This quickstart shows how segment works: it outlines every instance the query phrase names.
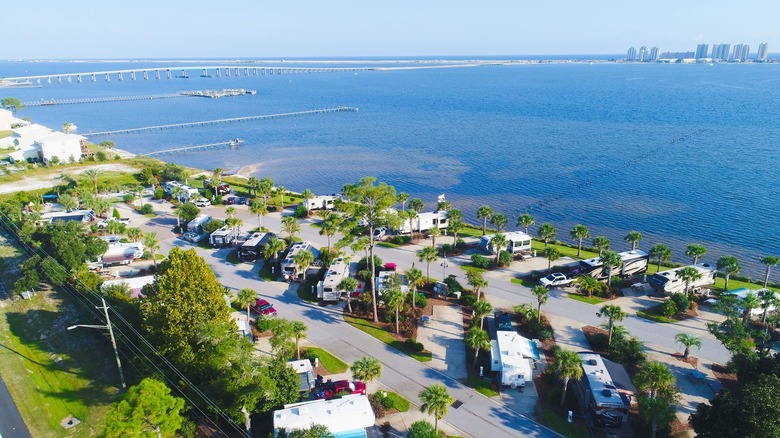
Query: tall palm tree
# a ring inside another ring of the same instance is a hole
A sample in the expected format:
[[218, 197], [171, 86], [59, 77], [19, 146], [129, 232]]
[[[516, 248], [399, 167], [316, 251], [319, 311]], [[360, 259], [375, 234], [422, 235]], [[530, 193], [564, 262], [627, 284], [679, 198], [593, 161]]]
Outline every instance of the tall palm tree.
[[563, 382], [563, 389], [560, 404], [562, 407], [564, 405], [568, 384], [571, 379], [577, 380], [581, 378], [583, 373], [582, 365], [582, 361], [580, 357], [576, 352], [562, 349], [556, 346], [553, 351], [553, 361], [550, 365], [551, 372], [558, 376]]
[[410, 197], [409, 193], [404, 192], [400, 192], [397, 196], [397, 202], [401, 203], [402, 207], [402, 211], [405, 211], [405, 206], [408, 201], [409, 201]]
[[625, 241], [631, 243], [632, 247], [632, 251], [638, 249], [638, 246], [640, 239], [641, 241], [643, 237], [641, 233], [637, 231], [635, 231], [631, 230], [624, 238]]
[[295, 340], [296, 348], [296, 356], [297, 360], [300, 360], [300, 340], [306, 339], [308, 327], [301, 321], [297, 320], [293, 320], [290, 324], [290, 331], [292, 336]]
[[252, 199], [249, 205], [249, 209], [250, 213], [255, 214], [258, 219], [258, 228], [262, 228], [262, 217], [269, 213], [267, 206], [262, 202], [257, 199]]
[[225, 210], [225, 214], [231, 219], [236, 212], [236, 208], [233, 206], [227, 206]]
[[58, 197], [58, 201], [66, 211], [75, 210], [78, 206], [77, 201], [70, 195], [66, 194], [62, 194]]
[[597, 249], [600, 258], [604, 251], [610, 249], [610, 243], [609, 239], [605, 236], [598, 236], [592, 239], [592, 243], [593, 247]]
[[216, 187], [217, 187], [221, 184], [224, 171], [223, 168], [217, 167], [212, 172], [215, 183], [213, 186], [215, 187], [215, 194], [216, 192]]
[[242, 307], [246, 307], [247, 313], [247, 322], [250, 318], [250, 305], [255, 301], [257, 297], [257, 293], [252, 289], [248, 288], [244, 288], [239, 291], [237, 295], [237, 300], [238, 304]]
[[417, 252], [419, 261], [426, 263], [427, 266], [426, 277], [430, 278], [430, 265], [433, 261], [437, 260], [438, 256], [436, 249], [431, 247], [426, 247], [421, 250]]
[[608, 270], [608, 287], [612, 288], [611, 287], [611, 280], [615, 271], [619, 269], [622, 264], [622, 260], [620, 256], [617, 252], [613, 251], [607, 250], [599, 257], [599, 261], [603, 264], [604, 268]]
[[488, 350], [491, 348], [491, 344], [488, 332], [477, 326], [472, 326], [470, 330], [466, 334], [464, 338], [464, 344], [475, 351], [474, 359], [472, 367], [476, 367], [478, 359], [479, 350]]
[[422, 212], [424, 208], [424, 204], [423, 201], [419, 198], [414, 198], [409, 201], [409, 209], [414, 211], [418, 213]]
[[499, 266], [500, 256], [501, 252], [507, 247], [508, 241], [505, 234], [500, 233], [496, 233], [490, 240], [490, 244], [495, 252], [495, 266], [497, 267]]
[[149, 251], [154, 263], [155, 271], [157, 270], [156, 252], [160, 249], [159, 242], [154, 232], [150, 232], [143, 235], [143, 243], [147, 250]]
[[557, 260], [561, 257], [561, 253], [556, 248], [552, 247], [545, 247], [542, 253], [544, 257], [548, 260], [548, 274], [551, 270], [551, 263]]
[[382, 365], [380, 361], [372, 357], [363, 357], [352, 364], [350, 368], [354, 379], [367, 383], [368, 383], [382, 376]]
[[388, 309], [392, 310], [395, 315], [395, 331], [397, 335], [400, 331], [399, 325], [400, 321], [399, 314], [405, 303], [406, 296], [400, 289], [395, 288], [385, 291], [383, 298]]
[[285, 244], [283, 240], [281, 240], [276, 237], [272, 237], [265, 246], [264, 251], [264, 256], [266, 260], [272, 260], [276, 258], [279, 252], [285, 249]]
[[269, 177], [265, 177], [259, 180], [258, 185], [257, 191], [263, 198], [265, 204], [268, 205], [268, 199], [273, 191], [274, 185], [274, 181]]
[[740, 299], [740, 304], [743, 309], [743, 323], [745, 323], [752, 314], [752, 310], [756, 309], [761, 307], [761, 301], [758, 296], [758, 295], [752, 292], [748, 292], [745, 296]]
[[[691, 266], [687, 266], [682, 268], [677, 271], [677, 277], [685, 283], [685, 288], [684, 290], [686, 295], [689, 295], [690, 284], [702, 278], [702, 273], [697, 269]], [[680, 309], [681, 311], [686, 309]]]
[[429, 236], [430, 236], [432, 240], [431, 246], [435, 248], [436, 237], [440, 236], [441, 234], [441, 230], [437, 227], [432, 227], [429, 231]]
[[549, 296], [550, 291], [546, 287], [539, 285], [532, 287], [531, 293], [536, 297], [538, 305], [537, 306], [537, 323], [541, 323], [541, 306], [546, 303]]
[[488, 282], [484, 278], [480, 272], [476, 271], [467, 271], [466, 275], [467, 279], [467, 284], [472, 287], [472, 289], [476, 296], [477, 300], [480, 300], [481, 291], [488, 286]]
[[358, 288], [358, 283], [356, 279], [348, 276], [343, 279], [337, 286], [338, 290], [346, 292], [347, 298], [348, 309], [351, 315], [352, 311], [351, 303], [352, 299], [352, 293]]
[[545, 249], [550, 241], [555, 239], [557, 232], [554, 226], [549, 223], [545, 223], [541, 225], [537, 231], [539, 238], [543, 240]]
[[241, 228], [244, 224], [243, 220], [237, 217], [232, 218], [228, 219], [229, 225], [233, 229], [234, 239], [237, 239], [239, 234], [241, 233]]
[[528, 231], [528, 228], [533, 225], [535, 224], [534, 217], [527, 213], [525, 213], [520, 216], [519, 217], [516, 226], [525, 228], [524, 229], [524, 231], [527, 235]]
[[653, 361], [645, 364], [634, 379], [638, 389], [648, 393], [650, 397], [655, 397], [671, 395], [677, 391], [676, 386], [676, 379], [665, 363]]
[[660, 271], [662, 263], [671, 260], [672, 256], [672, 252], [670, 248], [666, 245], [662, 243], [656, 243], [649, 251], [649, 257], [657, 259], [657, 270]]
[[623, 311], [622, 308], [616, 305], [605, 305], [595, 314], [599, 317], [604, 317], [608, 319], [608, 329], [609, 333], [608, 338], [608, 347], [611, 346], [611, 340], [613, 336], [614, 325], [616, 321], [617, 322], [621, 321], [628, 316], [628, 313]]
[[766, 323], [767, 314], [770, 307], [778, 307], [780, 304], [780, 299], [774, 291], [769, 289], [763, 289], [758, 291], [758, 297], [761, 303], [760, 306], [763, 310], [762, 323]]
[[[453, 238], [453, 246], [456, 246], [458, 242], [458, 235], [464, 227], [464, 223], [459, 219], [453, 219], [449, 221], [447, 230], [452, 234]], [[451, 210], [454, 211], [456, 210]]]
[[474, 306], [474, 318], [479, 319], [480, 323], [479, 328], [484, 328], [484, 318], [492, 312], [493, 308], [489, 302], [485, 300], [478, 300]]
[[255, 196], [257, 195], [257, 191], [259, 187], [259, 180], [254, 176], [250, 176], [248, 180], [247, 181], [247, 188], [249, 191], [250, 195]]
[[306, 189], [302, 194], [306, 207], [307, 213], [309, 212], [309, 200], [315, 197], [312, 191], [308, 189]]
[[486, 233], [486, 229], [487, 221], [491, 218], [493, 214], [493, 210], [490, 206], [486, 205], [482, 205], [477, 211], [477, 218], [483, 220], [482, 231], [483, 237]]
[[769, 256], [765, 256], [760, 259], [760, 262], [766, 266], [765, 278], [763, 286], [766, 289], [769, 281], [770, 272], [772, 267], [777, 266], [780, 261], [779, 257]]
[[501, 213], [493, 214], [490, 219], [491, 225], [495, 227], [499, 233], [504, 229], [508, 221], [505, 215]]
[[739, 262], [737, 258], [733, 256], [723, 256], [718, 259], [717, 264], [717, 269], [724, 273], [725, 277], [725, 291], [728, 292], [729, 288], [728, 289], [729, 279], [730, 275], [738, 273], [740, 270], [740, 266]]
[[678, 333], [675, 337], [675, 341], [683, 345], [685, 349], [684, 351], [683, 358], [685, 359], [689, 358], [690, 348], [694, 346], [699, 350], [702, 348], [702, 339], [691, 334], [685, 333]]
[[412, 304], [413, 308], [416, 308], [416, 304], [417, 288], [423, 286], [425, 283], [423, 276], [422, 271], [414, 266], [413, 264], [412, 268], [406, 271], [405, 277], [407, 281], [411, 291], [412, 297]]
[[298, 232], [300, 232], [300, 226], [294, 216], [285, 216], [282, 220], [282, 229], [289, 235], [290, 243], [292, 243], [295, 241], [295, 237]]
[[102, 175], [102, 171], [98, 169], [88, 169], [83, 172], [84, 175], [91, 179], [91, 181], [93, 185], [93, 190], [94, 194], [98, 194], [97, 193], [98, 178]]
[[581, 224], [576, 224], [570, 232], [570, 237], [578, 242], [578, 251], [577, 256], [580, 257], [581, 255], [582, 241], [586, 238], [590, 238], [589, 230], [586, 226]]
[[689, 244], [686, 249], [685, 254], [693, 259], [693, 264], [697, 264], [700, 258], [701, 258], [707, 253], [707, 249], [703, 245], [697, 244]]
[[62, 127], [63, 132], [67, 134], [70, 133], [73, 128], [73, 124], [69, 122], [65, 122]]
[[138, 242], [142, 237], [143, 236], [143, 232], [140, 228], [136, 228], [135, 227], [131, 228], [128, 228], [126, 231], [127, 238], [134, 242]]
[[312, 253], [308, 251], [302, 251], [294, 255], [294, 261], [299, 271], [303, 272], [303, 281], [306, 282], [306, 276], [308, 268], [314, 261], [314, 257]]
[[280, 210], [283, 210], [285, 205], [284, 202], [284, 198], [286, 191], [286, 187], [280, 185], [276, 187], [276, 192], [280, 198]]
[[587, 275], [582, 275], [576, 280], [579, 286], [579, 290], [585, 292], [588, 297], [592, 296], [594, 293], [599, 292], [604, 289], [604, 284], [594, 277]]
[[338, 230], [338, 226], [335, 220], [329, 218], [321, 223], [319, 234], [327, 236], [327, 246], [328, 254], [330, 254], [331, 244], [331, 239], [335, 234]]
[[434, 384], [420, 392], [419, 397], [422, 402], [421, 411], [434, 416], [435, 420], [435, 435], [438, 435], [438, 420], [447, 415], [448, 407], [455, 401], [450, 395], [444, 385], [440, 384]]

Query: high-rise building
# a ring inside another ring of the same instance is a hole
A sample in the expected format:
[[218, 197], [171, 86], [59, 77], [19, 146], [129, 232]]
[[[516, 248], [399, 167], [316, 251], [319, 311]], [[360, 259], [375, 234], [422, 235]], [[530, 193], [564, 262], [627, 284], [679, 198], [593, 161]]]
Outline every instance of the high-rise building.
[[715, 60], [729, 60], [730, 44], [713, 44], [711, 58]]
[[736, 61], [743, 62], [747, 60], [749, 53], [749, 44], [738, 44], [734, 46], [732, 55], [731, 60]]
[[630, 47], [627, 52], [627, 61], [635, 61], [637, 58], [637, 52], [635, 48], [634, 47]]
[[645, 46], [641, 46], [638, 53], [638, 60], [642, 62], [644, 62], [648, 61], [649, 53], [649, 49]]
[[762, 43], [760, 44], [759, 45], [756, 60], [760, 62], [765, 62], [767, 61], [768, 49], [768, 44], [766, 43]]
[[656, 61], [659, 59], [660, 49], [657, 47], [652, 47], [650, 51], [649, 61]]
[[698, 44], [696, 50], [694, 58], [697, 59], [707, 58], [707, 54], [709, 49], [709, 45], [707, 44]]

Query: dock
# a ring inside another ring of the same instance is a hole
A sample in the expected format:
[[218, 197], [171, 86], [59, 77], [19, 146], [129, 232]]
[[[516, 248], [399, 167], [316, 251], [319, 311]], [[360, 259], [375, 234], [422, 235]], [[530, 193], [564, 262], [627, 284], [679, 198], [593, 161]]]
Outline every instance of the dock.
[[358, 108], [354, 107], [340, 106], [329, 108], [317, 109], [285, 113], [228, 118], [203, 121], [163, 125], [135, 128], [89, 133], [81, 133], [86, 137], [93, 137], [120, 134], [124, 134], [142, 132], [160, 129], [166, 129], [190, 127], [203, 126], [214, 124], [223, 123], [251, 121], [288, 117], [309, 115], [342, 112], [357, 112]]
[[22, 102], [27, 107], [37, 107], [55, 105], [91, 104], [96, 103], [121, 102], [124, 101], [137, 101], [189, 97], [185, 92], [180, 93], [159, 94], [149, 95], [127, 96], [100, 97], [96, 98], [55, 99], [42, 99], [38, 101]]
[[242, 140], [237, 138], [229, 141], [197, 145], [165, 149], [142, 154], [138, 156], [153, 156], [183, 152], [213, 149], [227, 146], [231, 149], [236, 148], [245, 142]]
[[187, 91], [181, 92], [182, 95], [194, 97], [199, 97], [216, 98], [237, 96], [246, 95], [252, 95], [256, 94], [256, 90], [236, 89], [225, 89], [221, 90], [203, 90]]

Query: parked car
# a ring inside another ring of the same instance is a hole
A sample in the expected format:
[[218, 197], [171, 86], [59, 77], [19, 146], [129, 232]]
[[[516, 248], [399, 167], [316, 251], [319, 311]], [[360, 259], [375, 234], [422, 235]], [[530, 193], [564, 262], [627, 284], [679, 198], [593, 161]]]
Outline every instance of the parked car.
[[200, 241], [202, 237], [201, 234], [200, 234], [193, 232], [188, 232], [183, 234], [184, 239], [194, 243], [196, 243]]
[[121, 218], [119, 219], [112, 217], [109, 218], [101, 221], [97, 223], [97, 227], [99, 230], [103, 230], [110, 222], [119, 222], [123, 224], [128, 225], [131, 219], [127, 218]]
[[383, 239], [386, 235], [388, 231], [389, 230], [385, 227], [381, 227], [374, 230], [373, 236], [375, 240], [379, 240]]
[[259, 298], [254, 304], [250, 305], [250, 311], [258, 315], [267, 316], [274, 316], [278, 313], [271, 304], [265, 299]]
[[232, 196], [228, 196], [230, 197], [226, 197], [223, 199], [223, 203], [226, 205], [234, 205], [236, 202], [236, 198]]
[[245, 197], [236, 197], [235, 200], [235, 204], [238, 205], [246, 205], [247, 203], [247, 198]]
[[511, 318], [510, 314], [506, 312], [496, 312], [494, 316], [496, 325], [496, 329], [499, 331], [513, 331], [515, 330], [512, 325]]
[[321, 399], [342, 395], [357, 394], [366, 394], [366, 388], [365, 383], [358, 381], [341, 380], [333, 382], [330, 380], [324, 383], [320, 383], [316, 386], [315, 391], [316, 398]]
[[207, 199], [203, 198], [204, 199], [199, 199], [194, 202], [195, 206], [201, 208], [211, 206], [211, 201]]
[[572, 283], [573, 279], [567, 278], [564, 274], [560, 273], [552, 273], [547, 276], [541, 279], [540, 280], [540, 284], [545, 287], [548, 288], [567, 286]]
[[205, 179], [203, 182], [203, 187], [207, 189], [212, 187], [212, 180], [210, 179]]

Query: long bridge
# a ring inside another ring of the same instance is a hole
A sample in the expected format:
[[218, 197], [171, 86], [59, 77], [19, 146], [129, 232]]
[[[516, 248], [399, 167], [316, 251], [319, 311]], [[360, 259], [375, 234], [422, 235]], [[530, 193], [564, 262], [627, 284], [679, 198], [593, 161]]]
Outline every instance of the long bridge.
[[297, 116], [341, 112], [357, 112], [358, 108], [354, 107], [340, 106], [338, 107], [326, 108], [284, 113], [227, 118], [203, 121], [179, 123], [136, 128], [88, 133], [82, 133], [81, 135], [88, 137], [104, 136], [109, 135], [134, 133], [162, 129], [202, 126], [221, 123], [238, 122], [260, 120]]
[[124, 70], [96, 71], [90, 72], [49, 74], [0, 78], [0, 87], [9, 86], [29, 85], [46, 83], [50, 84], [54, 81], [58, 83], [75, 81], [79, 83], [86, 81], [96, 82], [100, 80], [111, 81], [112, 77], [119, 81], [124, 81], [126, 76], [133, 81], [138, 79], [149, 80], [150, 78], [157, 79], [189, 78], [191, 73], [203, 77], [257, 76], [290, 74], [311, 73], [351, 72], [378, 70], [374, 67], [306, 67], [272, 66], [261, 67], [214, 65], [210, 66], [186, 66], [130, 69]]
[[220, 142], [205, 144], [173, 148], [165, 149], [142, 154], [138, 156], [154, 156], [158, 155], [171, 154], [179, 152], [184, 152], [202, 150], [213, 149], [228, 146], [232, 149], [236, 148], [244, 142], [240, 139], [234, 139], [224, 142]]

